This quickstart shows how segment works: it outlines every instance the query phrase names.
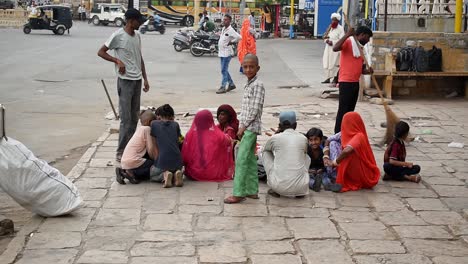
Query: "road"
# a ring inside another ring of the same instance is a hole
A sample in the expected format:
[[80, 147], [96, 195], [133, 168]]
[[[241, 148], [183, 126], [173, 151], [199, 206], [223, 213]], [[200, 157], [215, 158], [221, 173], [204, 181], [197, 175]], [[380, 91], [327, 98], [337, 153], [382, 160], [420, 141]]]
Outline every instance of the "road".
[[[0, 100], [7, 108], [7, 131], [8, 135], [22, 141], [38, 156], [54, 164], [65, 173], [72, 167], [83, 149], [101, 135], [106, 127], [105, 114], [111, 111], [99, 79], [105, 79], [115, 103], [117, 98], [115, 86], [116, 80], [112, 65], [96, 56], [97, 50], [117, 27], [93, 26], [83, 22], [76, 22], [68, 35], [56, 36], [50, 31], [33, 31], [29, 36], [16, 29], [0, 29], [0, 58]], [[177, 112], [192, 110], [201, 107], [215, 107], [222, 103], [228, 103], [239, 107], [241, 98], [241, 89], [236, 90], [229, 94], [221, 95], [214, 94], [220, 83], [220, 69], [218, 59], [214, 56], [193, 57], [188, 51], [177, 53], [172, 46], [172, 37], [178, 28], [169, 27], [166, 34], [148, 33], [142, 36], [143, 53], [152, 90], [142, 96], [142, 106], [151, 105], [156, 106], [166, 103], [172, 104]], [[316, 89], [277, 89], [282, 85], [297, 85], [307, 83], [313, 88], [320, 88], [321, 72], [320, 61], [323, 44], [319, 41], [295, 41], [281, 40], [259, 40], [257, 49], [261, 65], [260, 75], [268, 90], [266, 104], [280, 104], [310, 101], [313, 93]], [[239, 63], [235, 58], [231, 63], [231, 73], [235, 82], [240, 88], [245, 82], [245, 77], [238, 73]], [[316, 65], [316, 71], [310, 73], [310, 64]], [[75, 155], [69, 156], [73, 148]]]

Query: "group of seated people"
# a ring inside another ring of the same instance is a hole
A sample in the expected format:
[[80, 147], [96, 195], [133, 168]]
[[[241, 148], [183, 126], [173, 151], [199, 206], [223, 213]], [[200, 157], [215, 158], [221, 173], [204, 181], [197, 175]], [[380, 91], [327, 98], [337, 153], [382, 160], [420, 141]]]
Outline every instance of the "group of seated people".
[[[198, 111], [187, 134], [183, 138], [179, 125], [174, 119], [174, 110], [170, 105], [166, 104], [154, 110], [143, 110], [140, 115], [140, 125], [126, 147], [121, 160], [121, 168], [116, 169], [117, 182], [125, 185], [125, 179], [134, 184], [147, 180], [163, 183], [163, 188], [182, 187], [184, 183], [184, 175], [192, 180], [218, 182], [233, 180], [235, 165], [235, 147], [238, 142], [237, 133], [239, 126], [236, 111], [229, 105], [222, 105], [217, 109], [216, 118], [219, 124], [215, 125], [212, 113], [208, 110]], [[340, 132], [327, 138], [319, 128], [312, 128], [305, 134], [296, 131], [297, 124], [295, 111], [280, 112], [278, 127], [262, 148], [258, 146], [257, 157], [259, 166], [263, 166], [270, 189], [268, 193], [273, 196], [303, 197], [309, 193], [309, 188], [318, 193], [323, 186], [324, 190], [342, 192], [374, 187], [380, 179], [380, 171], [376, 163], [362, 118], [355, 112], [348, 113], [344, 116]], [[409, 125], [401, 120], [396, 126], [394, 140], [388, 145], [384, 159], [384, 180], [403, 180], [418, 182], [422, 179], [418, 176], [421, 167], [405, 161], [406, 157], [405, 141], [409, 133]]]

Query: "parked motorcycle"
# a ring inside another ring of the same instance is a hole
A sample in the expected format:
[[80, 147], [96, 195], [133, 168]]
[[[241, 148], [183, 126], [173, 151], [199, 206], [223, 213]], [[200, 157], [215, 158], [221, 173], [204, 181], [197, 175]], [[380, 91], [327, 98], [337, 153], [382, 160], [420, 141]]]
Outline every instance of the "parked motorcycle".
[[193, 56], [198, 57], [208, 53], [212, 54], [212, 55], [217, 53], [218, 51], [218, 46], [219, 36], [215, 34], [209, 34], [202, 32], [196, 32], [193, 37], [193, 41], [190, 47], [190, 51]]
[[193, 34], [194, 36], [194, 32], [193, 30], [189, 30], [183, 31], [184, 30], [180, 30], [174, 35], [173, 40], [173, 46], [175, 50], [175, 51], [180, 52], [183, 50], [188, 49], [190, 49], [190, 45], [192, 44]]
[[139, 30], [141, 34], [145, 34], [146, 32], [157, 31], [161, 34], [164, 34], [165, 32], [165, 27], [163, 23], [158, 23], [155, 25], [154, 21], [150, 20], [146, 20], [140, 28]]

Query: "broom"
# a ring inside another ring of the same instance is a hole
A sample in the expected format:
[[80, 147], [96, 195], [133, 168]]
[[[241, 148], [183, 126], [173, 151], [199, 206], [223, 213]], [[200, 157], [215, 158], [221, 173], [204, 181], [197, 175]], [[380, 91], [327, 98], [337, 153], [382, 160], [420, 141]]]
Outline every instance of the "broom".
[[[377, 90], [386, 114], [386, 132], [384, 137], [380, 145], [388, 144], [393, 140], [394, 134], [396, 124], [400, 121], [400, 118], [393, 112], [388, 104], [388, 102], [384, 99], [382, 91], [374, 75], [372, 73], [371, 78], [373, 83]], [[358, 44], [361, 57], [365, 64], [368, 69], [370, 68], [366, 57], [364, 56], [362, 48]], [[349, 31], [350, 26], [346, 16], [343, 12], [343, 18], [344, 16], [345, 23]], [[354, 35], [353, 37], [357, 44], [358, 43], [356, 38]]]

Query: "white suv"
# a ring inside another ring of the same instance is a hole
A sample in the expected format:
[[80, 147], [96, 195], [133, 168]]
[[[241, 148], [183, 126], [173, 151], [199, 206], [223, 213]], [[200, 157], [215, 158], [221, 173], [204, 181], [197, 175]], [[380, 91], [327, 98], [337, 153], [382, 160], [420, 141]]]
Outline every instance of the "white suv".
[[125, 14], [126, 10], [124, 6], [119, 4], [98, 4], [97, 8], [94, 8], [91, 10], [89, 23], [93, 22], [94, 25], [100, 25], [98, 24], [107, 25], [111, 23], [115, 24], [118, 27], [122, 27], [125, 23], [124, 24], [125, 18]]

